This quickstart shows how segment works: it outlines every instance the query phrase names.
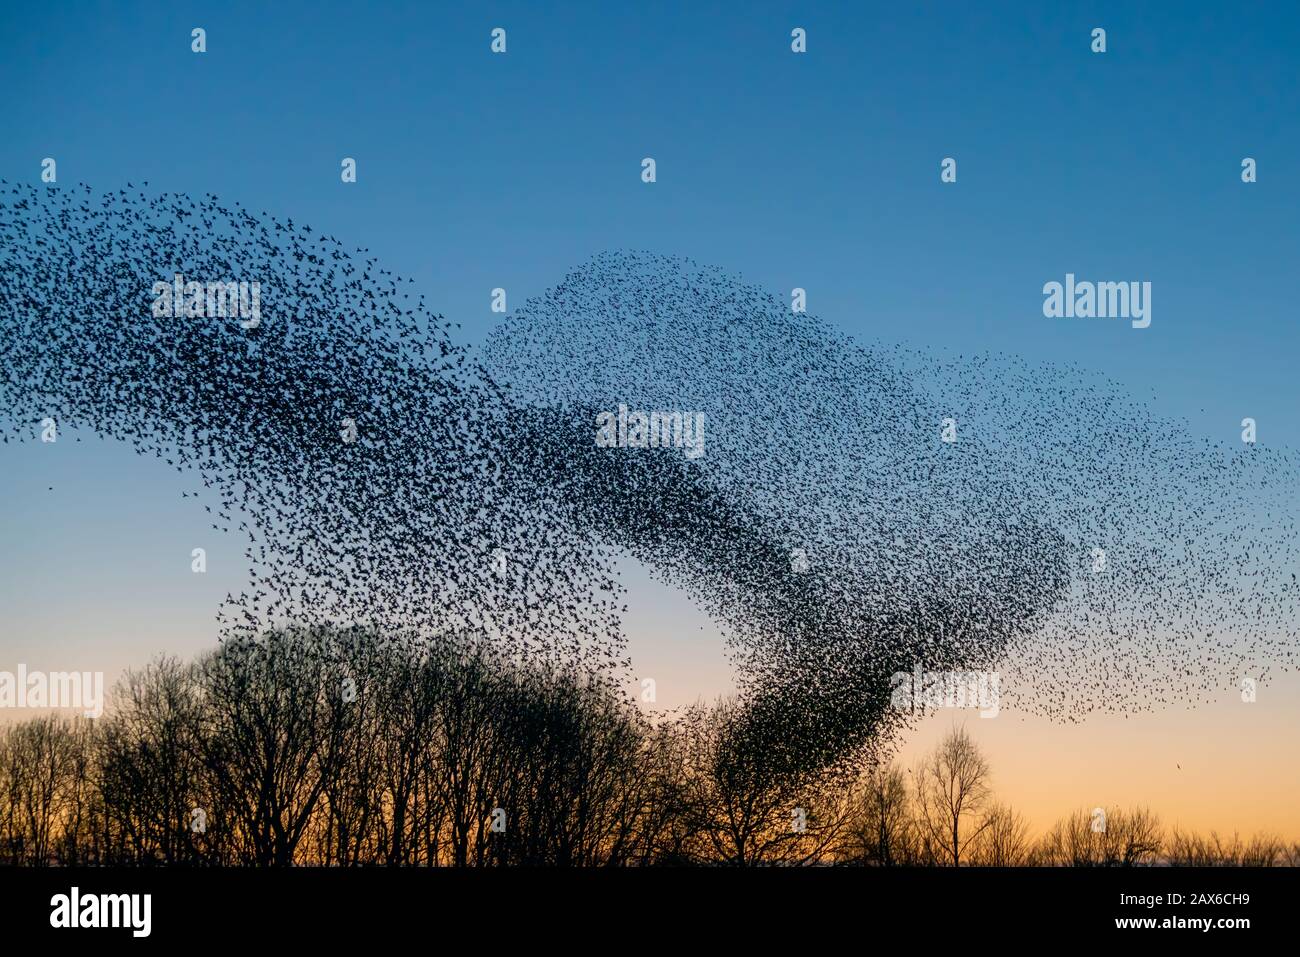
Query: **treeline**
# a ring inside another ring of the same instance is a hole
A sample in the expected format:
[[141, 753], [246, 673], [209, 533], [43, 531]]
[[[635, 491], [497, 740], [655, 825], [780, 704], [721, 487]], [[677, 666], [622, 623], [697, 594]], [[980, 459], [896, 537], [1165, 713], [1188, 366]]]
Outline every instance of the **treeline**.
[[1300, 845], [1165, 834], [1147, 811], [1107, 811], [1101, 830], [1095, 814], [1077, 813], [1034, 842], [1021, 816], [992, 799], [987, 764], [964, 731], [956, 730], [917, 768], [804, 767], [773, 746], [773, 729], [756, 728], [750, 710], [732, 698], [654, 722], [615, 688], [560, 666], [519, 665], [474, 642], [387, 640], [363, 630], [289, 628], [253, 641], [231, 641], [189, 665], [166, 657], [122, 679], [106, 716], [96, 721], [48, 716], [0, 728], [0, 863], [14, 865], [630, 866], [680, 864], [1061, 865], [1300, 863]]
[[1229, 839], [1213, 831], [1206, 837], [1178, 829], [1164, 830], [1157, 816], [1146, 807], [1080, 809], [1056, 821], [1045, 833], [1035, 839], [1022, 815], [995, 799], [988, 786], [988, 766], [964, 731], [953, 731], [917, 768], [904, 771], [893, 765], [865, 775], [838, 859], [847, 863], [914, 866], [1005, 866], [1131, 867], [1150, 866], [1300, 866], [1300, 842], [1288, 843], [1271, 835], [1258, 835], [1244, 841], [1236, 833]]

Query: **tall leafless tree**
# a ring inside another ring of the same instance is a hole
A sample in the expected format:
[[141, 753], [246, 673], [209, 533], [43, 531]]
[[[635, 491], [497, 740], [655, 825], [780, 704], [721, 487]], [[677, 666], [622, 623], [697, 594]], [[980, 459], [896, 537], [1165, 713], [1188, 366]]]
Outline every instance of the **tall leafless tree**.
[[927, 758], [920, 762], [916, 770], [915, 793], [922, 838], [937, 862], [960, 866], [969, 847], [989, 827], [989, 819], [983, 815], [991, 796], [989, 764], [963, 726], [962, 727], [951, 729]]

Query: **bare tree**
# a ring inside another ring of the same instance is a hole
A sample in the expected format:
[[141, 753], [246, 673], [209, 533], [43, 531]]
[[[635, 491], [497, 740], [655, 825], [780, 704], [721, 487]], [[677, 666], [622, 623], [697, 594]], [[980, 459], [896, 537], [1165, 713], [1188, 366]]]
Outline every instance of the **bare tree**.
[[1158, 819], [1148, 808], [1136, 808], [1125, 811], [1119, 808], [1099, 808], [1089, 812], [1081, 809], [1057, 821], [1039, 843], [1035, 851], [1036, 862], [1046, 865], [1086, 867], [1091, 866], [1137, 866], [1155, 863], [1160, 855], [1164, 841]]
[[77, 851], [64, 840], [70, 829], [76, 835], [86, 823], [83, 802], [88, 793], [89, 749], [95, 741], [87, 719], [66, 719], [50, 715], [7, 727], [0, 742], [5, 780], [1, 793], [3, 840], [11, 862], [32, 865], [60, 864], [69, 853], [76, 857]]
[[327, 784], [341, 766], [345, 737], [330, 699], [338, 691], [323, 634], [317, 630], [291, 629], [269, 633], [258, 640], [229, 641], [203, 662], [202, 670], [208, 705], [204, 714], [205, 761], [215, 789], [215, 815], [229, 815], [241, 841], [238, 852], [243, 860], [260, 865], [290, 865]]
[[959, 867], [970, 844], [990, 825], [988, 819], [981, 816], [990, 798], [988, 762], [963, 727], [951, 730], [917, 769], [915, 789], [918, 817], [923, 839], [938, 862]]
[[[115, 688], [116, 711], [104, 721], [98, 764], [106, 811], [111, 825], [120, 833], [120, 848], [130, 861], [173, 863], [194, 860], [203, 852], [197, 841], [206, 833], [209, 802], [205, 793], [201, 733], [202, 696], [194, 668], [164, 656], [141, 671], [127, 673]], [[202, 827], [196, 827], [195, 810], [201, 815]]]
[[622, 863], [635, 855], [644, 796], [641, 761], [647, 727], [633, 705], [605, 686], [566, 669], [536, 668], [511, 671], [501, 714], [501, 736], [511, 754], [505, 762], [516, 771], [501, 783], [502, 806], [511, 817], [506, 832], [492, 837], [493, 860], [500, 863], [594, 866]]
[[847, 860], [884, 866], [917, 863], [919, 854], [916, 844], [916, 824], [913, 818], [905, 774], [897, 765], [872, 766], [857, 791], [856, 806], [840, 848], [841, 854]]
[[1292, 863], [1287, 846], [1273, 835], [1259, 834], [1244, 843], [1236, 832], [1230, 839], [1214, 830], [1205, 836], [1174, 829], [1169, 841], [1168, 863], [1175, 866], [1189, 866], [1210, 867], [1239, 866], [1264, 867]]
[[897, 765], [859, 764], [870, 749], [841, 762], [793, 746], [777, 710], [751, 699], [731, 698], [653, 722], [607, 679], [559, 666], [504, 659], [486, 642], [463, 637], [381, 634], [361, 628], [290, 628], [227, 643], [192, 666], [165, 657], [126, 675], [115, 691], [113, 711], [99, 720], [44, 717], [0, 727], [0, 864], [168, 864], [505, 866], [509, 865], [610, 866], [663, 864], [800, 865], [841, 861], [870, 864], [1141, 866], [1162, 862], [1208, 866], [1263, 866], [1300, 863], [1300, 848], [1263, 833], [1248, 839], [1174, 831], [1166, 842], [1158, 819], [1147, 807], [1078, 810], [1061, 819], [1031, 848], [1025, 820], [991, 796], [988, 764], [964, 728], [954, 728], [916, 768], [911, 785]]
[[972, 844], [971, 863], [983, 866], [1012, 867], [1025, 865], [1030, 859], [1032, 848], [1028, 824], [1020, 814], [1004, 804], [996, 803], [989, 806], [984, 815], [983, 827]]
[[441, 675], [424, 646], [404, 644], [391, 648], [379, 682], [383, 703], [379, 710], [373, 750], [378, 759], [385, 810], [377, 817], [383, 861], [388, 864], [438, 863], [443, 823], [442, 789], [435, 784], [436, 768], [435, 747]]
[[384, 683], [392, 670], [403, 670], [395, 643], [381, 639], [370, 629], [355, 628], [320, 633], [323, 739], [337, 745], [338, 759], [331, 774], [324, 775], [320, 810], [313, 814], [309, 828], [316, 862], [352, 866], [379, 859], [385, 812], [383, 788], [383, 765], [385, 757], [382, 714], [397, 711]]
[[847, 788], [852, 778], [846, 766], [823, 765], [813, 757], [786, 752], [780, 729], [733, 697], [708, 708], [698, 705], [685, 715], [681, 728], [688, 740], [688, 814], [693, 834], [692, 857], [739, 866], [780, 863], [805, 864], [820, 860], [839, 840], [854, 808]]
[[489, 857], [488, 840], [494, 826], [509, 826], [509, 810], [502, 805], [502, 793], [514, 770], [505, 763], [510, 754], [499, 713], [505, 691], [497, 665], [485, 649], [478, 647], [459, 648], [454, 646], [439, 650], [436, 662], [439, 702], [434, 754], [436, 772], [433, 779], [447, 817], [447, 846], [453, 866], [484, 865]]
[[1112, 865], [1129, 867], [1154, 863], [1159, 856], [1163, 845], [1163, 837], [1158, 817], [1145, 807], [1131, 809], [1119, 815], [1118, 826], [1108, 829], [1108, 834], [1113, 834], [1117, 840], [1109, 846], [1106, 862]]

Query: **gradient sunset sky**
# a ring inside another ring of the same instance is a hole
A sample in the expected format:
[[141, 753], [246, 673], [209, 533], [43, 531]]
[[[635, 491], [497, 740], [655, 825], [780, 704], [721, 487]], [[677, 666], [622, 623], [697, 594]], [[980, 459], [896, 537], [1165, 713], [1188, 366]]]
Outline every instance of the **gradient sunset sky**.
[[[1155, 413], [1183, 420], [1194, 435], [1238, 443], [1242, 417], [1256, 418], [1263, 447], [1300, 446], [1295, 280], [1300, 206], [1300, 90], [1294, 76], [1300, 17], [1297, 4], [1103, 3], [637, 5], [581, 3], [546, 12], [533, 3], [367, 5], [318, 2], [3, 5], [0, 28], [0, 178], [37, 184], [43, 157], [56, 158], [60, 185], [211, 192], [365, 246], [479, 343], [494, 324], [488, 293], [500, 285], [518, 306], [598, 251], [646, 248], [721, 266], [781, 295], [805, 287], [810, 311], [847, 335], [961, 355], [982, 349], [1106, 372]], [[104, 670], [109, 678], [164, 651], [187, 657], [213, 645], [217, 605], [247, 582], [239, 539], [214, 537], [201, 507], [178, 494], [191, 483], [122, 446], [67, 434], [57, 443], [0, 446], [0, 669]], [[901, 747], [904, 766], [961, 719], [991, 757], [997, 791], [1040, 829], [1072, 809], [1147, 803], [1170, 825], [1300, 837], [1300, 676], [1273, 676], [1249, 705], [1229, 686], [1215, 705], [1150, 714], [1093, 716], [1071, 726], [1005, 711], [994, 720], [949, 711], [924, 720]], [[663, 709], [728, 691], [732, 682], [720, 632], [683, 596], [629, 567], [628, 638], [638, 674], [655, 677]], [[1044, 319], [1041, 286], [1065, 276], [1153, 282], [1152, 327]], [[190, 549], [207, 548], [209, 574], [190, 574]], [[508, 55], [489, 54], [489, 31], [508, 30]], [[340, 184], [339, 160], [357, 158], [358, 183]], [[958, 159], [958, 183], [939, 183], [942, 158]], [[790, 53], [792, 28], [808, 30], [808, 54]], [[640, 183], [643, 156], [656, 157], [658, 183]], [[1241, 183], [1241, 158], [1257, 159], [1258, 183]], [[1090, 53], [1090, 30], [1107, 29], [1108, 52]], [[190, 30], [206, 28], [208, 53], [191, 53]]]

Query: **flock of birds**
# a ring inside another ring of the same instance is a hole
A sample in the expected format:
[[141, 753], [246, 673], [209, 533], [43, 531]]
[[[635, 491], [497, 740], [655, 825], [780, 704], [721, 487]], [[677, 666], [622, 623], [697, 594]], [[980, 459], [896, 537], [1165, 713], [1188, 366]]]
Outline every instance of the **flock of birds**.
[[[868, 730], [883, 733], [911, 719], [890, 705], [890, 678], [900, 672], [998, 671], [1001, 707], [1075, 722], [1090, 713], [1147, 711], [1220, 699], [1295, 663], [1298, 633], [1296, 485], [1300, 464], [1294, 453], [1194, 437], [1178, 422], [1158, 417], [1111, 379], [1073, 367], [1032, 363], [1010, 356], [946, 356], [894, 346], [858, 344], [778, 298], [715, 268], [652, 253], [616, 252], [597, 256], [507, 318], [487, 343], [484, 362], [520, 407], [544, 410], [556, 421], [541, 432], [568, 440], [554, 455], [586, 484], [584, 524], [696, 598], [727, 630], [742, 686], [752, 702], [769, 705], [775, 737], [842, 750]], [[594, 415], [621, 402], [629, 408], [705, 413], [707, 451], [700, 457], [590, 448]]]
[[[484, 636], [512, 654], [582, 661], [595, 674], [627, 662], [618, 636], [618, 582], [610, 548], [572, 529], [562, 501], [532, 475], [538, 464], [518, 453], [510, 407], [451, 337], [451, 324], [429, 312], [422, 298], [361, 250], [352, 256], [338, 240], [296, 223], [221, 204], [216, 196], [148, 195], [137, 187], [96, 196], [88, 187], [42, 190], [5, 184], [0, 214], [3, 369], [0, 373], [4, 441], [31, 441], [49, 417], [65, 435], [94, 434], [126, 442], [196, 481], [192, 493], [212, 512], [213, 529], [247, 536], [248, 586], [219, 612], [223, 636], [253, 636], [275, 623], [358, 622], [393, 632]], [[153, 283], [169, 283], [178, 271], [188, 280], [260, 282], [260, 321], [153, 315]]]
[[[688, 260], [630, 251], [599, 255], [505, 319], [476, 360], [418, 294], [374, 259], [304, 225], [206, 197], [0, 184], [0, 438], [33, 442], [47, 417], [65, 431], [126, 441], [195, 481], [216, 529], [248, 536], [249, 583], [219, 611], [223, 637], [253, 637], [279, 621], [357, 623], [420, 636], [472, 633], [519, 660], [576, 663], [594, 679], [619, 685], [632, 667], [621, 634], [620, 558], [630, 555], [687, 592], [725, 629], [756, 740], [789, 762], [827, 764], [913, 720], [891, 704], [891, 675], [906, 670], [1000, 671], [1002, 706], [1073, 720], [1093, 710], [1151, 709], [1207, 699], [1294, 662], [1296, 637], [1294, 454], [1210, 443], [1151, 413], [1102, 376], [995, 356], [949, 358], [893, 347], [859, 345], [758, 288]], [[261, 281], [261, 322], [153, 316], [151, 287], [178, 272], [195, 279]], [[704, 453], [597, 446], [596, 416], [618, 408], [705, 414]]]

